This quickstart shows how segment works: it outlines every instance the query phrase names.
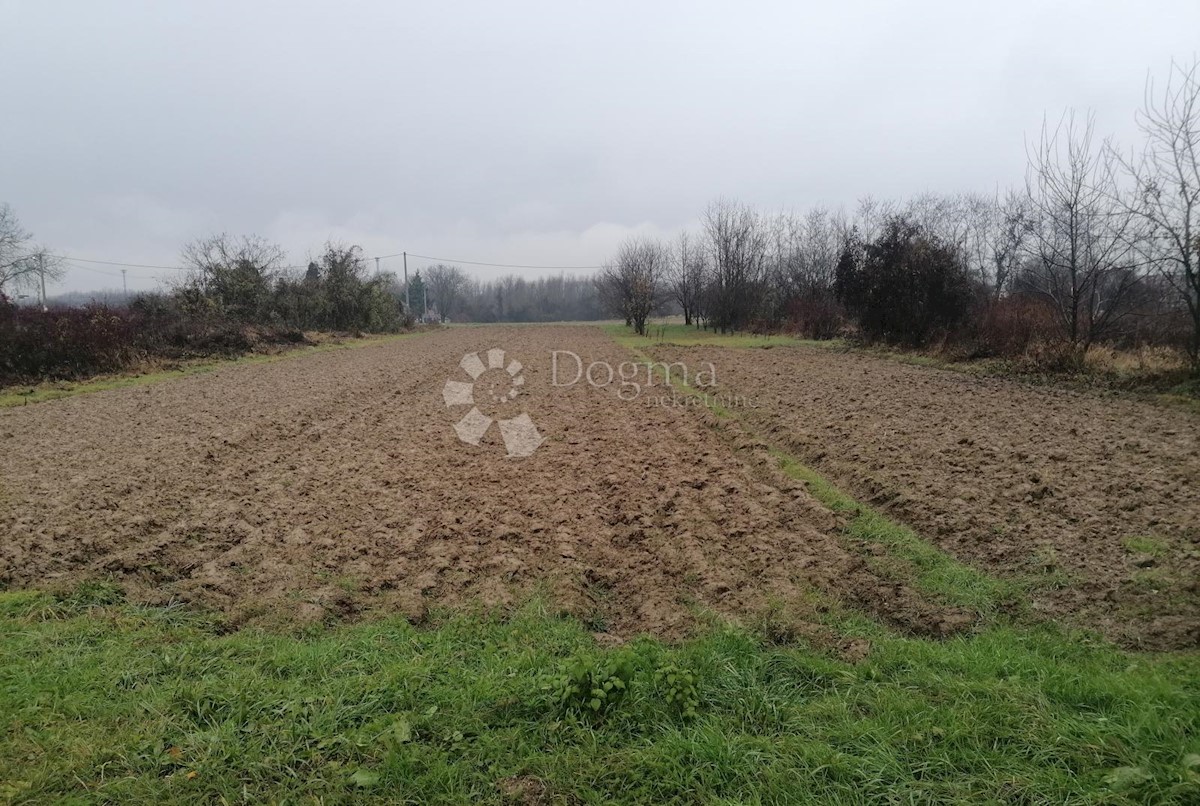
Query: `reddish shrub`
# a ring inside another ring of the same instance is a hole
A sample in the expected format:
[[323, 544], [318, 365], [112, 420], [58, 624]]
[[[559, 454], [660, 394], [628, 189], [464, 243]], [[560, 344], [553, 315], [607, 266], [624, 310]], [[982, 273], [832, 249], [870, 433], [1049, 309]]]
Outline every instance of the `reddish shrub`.
[[44, 311], [34, 308], [15, 308], [0, 323], [0, 381], [5, 383], [45, 377], [59, 378], [114, 371], [130, 364], [138, 358], [136, 329], [127, 312], [101, 305], [79, 308], [67, 308]]
[[828, 340], [837, 337], [845, 324], [845, 316], [841, 307], [834, 299], [808, 298], [796, 298], [789, 302], [787, 310], [787, 329], [806, 338], [820, 340]]
[[1012, 358], [1024, 355], [1034, 346], [1055, 341], [1056, 323], [1053, 310], [1044, 302], [1027, 296], [1016, 295], [983, 303], [967, 325], [964, 340], [970, 344], [971, 358], [996, 357]]
[[136, 304], [130, 309], [93, 305], [81, 308], [60, 308], [43, 311], [37, 308], [22, 308], [0, 303], [0, 385], [51, 379], [78, 378], [125, 369], [154, 356], [171, 359], [242, 355], [261, 344], [292, 344], [305, 341], [302, 332], [291, 328], [253, 328], [221, 318], [188, 316], [170, 307], [160, 309]]

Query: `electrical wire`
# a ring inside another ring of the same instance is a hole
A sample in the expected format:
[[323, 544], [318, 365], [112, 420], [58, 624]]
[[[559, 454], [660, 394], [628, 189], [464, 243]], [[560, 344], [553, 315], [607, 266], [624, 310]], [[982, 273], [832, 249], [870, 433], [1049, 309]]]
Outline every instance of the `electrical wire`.
[[[72, 267], [98, 274], [114, 277], [122, 276], [121, 272], [107, 271], [82, 264], [91, 264], [111, 267], [173, 271], [194, 271], [191, 267], [173, 265], [147, 264], [88, 258], [62, 255], [60, 259], [72, 263]], [[496, 263], [464, 260], [407, 253], [407, 256], [419, 260], [449, 264], [511, 269], [575, 271], [584, 271], [599, 270], [603, 266], [563, 266]], [[384, 260], [406, 256], [402, 253], [378, 256], [364, 256], [363, 261]], [[125, 273], [126, 277], [138, 279], [160, 280], [162, 278], [150, 275]], [[291, 270], [308, 268], [307, 264], [282, 266], [278, 268]]]
[[68, 256], [61, 256], [61, 258], [68, 261], [124, 267], [135, 268], [164, 269], [187, 271], [189, 267], [130, 263], [90, 259]]
[[83, 265], [71, 265], [67, 268], [74, 270], [76, 269], [111, 277], [120, 277], [124, 276], [129, 278], [138, 279], [159, 280], [160, 278], [154, 275], [130, 273], [121, 274], [123, 272], [109, 271], [105, 270]]
[[[408, 257], [422, 260], [454, 264], [501, 268], [543, 270], [567, 270], [571, 271], [598, 270], [604, 267], [596, 265], [577, 265], [573, 266], [495, 263], [421, 255], [407, 252]], [[130, 268], [184, 271], [193, 271], [192, 267], [170, 265], [134, 263], [84, 258], [72, 256], [59, 256], [61, 259], [75, 263], [85, 263]], [[396, 254], [377, 256], [364, 256], [364, 261], [390, 259], [404, 256], [405, 252]], [[284, 269], [300, 269], [307, 268], [307, 264], [278, 267]]]

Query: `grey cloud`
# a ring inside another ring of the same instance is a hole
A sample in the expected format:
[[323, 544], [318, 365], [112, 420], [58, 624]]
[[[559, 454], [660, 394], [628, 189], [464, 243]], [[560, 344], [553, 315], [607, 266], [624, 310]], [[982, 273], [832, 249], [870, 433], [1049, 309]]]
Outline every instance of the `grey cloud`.
[[[707, 201], [724, 194], [769, 208], [848, 203], [861, 195], [902, 196], [925, 191], [985, 190], [1022, 181], [1025, 136], [1067, 105], [1096, 108], [1100, 129], [1129, 141], [1147, 70], [1164, 71], [1170, 56], [1191, 57], [1200, 10], [1195, 2], [840, 3], [489, 3], [45, 2], [0, 0], [0, 74], [5, 75], [0, 132], [0, 193], [43, 242], [73, 254], [148, 263], [173, 263], [183, 241], [215, 231], [258, 232], [279, 240], [296, 260], [331, 236], [352, 238], [373, 254], [401, 251], [513, 263], [590, 265], [601, 261], [628, 231], [671, 232], [692, 222]], [[95, 288], [104, 276], [73, 269], [62, 288]]]

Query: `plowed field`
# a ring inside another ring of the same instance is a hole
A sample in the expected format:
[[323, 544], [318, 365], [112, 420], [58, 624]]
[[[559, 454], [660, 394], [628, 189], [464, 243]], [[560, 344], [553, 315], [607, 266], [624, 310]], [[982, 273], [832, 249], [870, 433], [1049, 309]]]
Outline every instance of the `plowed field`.
[[[553, 385], [551, 351], [572, 350], [586, 366], [601, 361], [616, 367], [631, 356], [594, 327], [453, 328], [408, 339], [256, 365], [239, 365], [166, 383], [110, 391], [0, 412], [0, 580], [21, 587], [112, 578], [140, 602], [184, 600], [225, 611], [233, 624], [281, 618], [308, 620], [398, 610], [419, 621], [436, 605], [503, 607], [536, 593], [609, 635], [682, 635], [706, 612], [747, 620], [770, 608], [810, 614], [831, 601], [866, 612], [888, 624], [915, 633], [944, 634], [969, 623], [970, 617], [925, 599], [903, 581], [880, 576], [803, 486], [781, 475], [754, 440], [715, 426], [706, 412], [621, 399], [616, 384]], [[482, 422], [460, 401], [464, 384], [471, 384], [480, 416], [516, 422], [525, 413], [536, 429], [531, 456], [510, 456], [499, 425], [489, 427], [476, 445], [458, 439], [456, 422], [473, 441]], [[487, 350], [504, 350], [493, 367]]]
[[715, 363], [719, 392], [745, 399], [737, 413], [757, 434], [806, 462], [863, 501], [879, 507], [964, 562], [994, 574], [1027, 583], [1034, 607], [1045, 615], [1102, 631], [1126, 646], [1163, 649], [1200, 646], [1200, 419], [1191, 412], [1130, 400], [913, 366], [868, 355], [799, 346], [773, 349], [656, 348], [656, 359]]

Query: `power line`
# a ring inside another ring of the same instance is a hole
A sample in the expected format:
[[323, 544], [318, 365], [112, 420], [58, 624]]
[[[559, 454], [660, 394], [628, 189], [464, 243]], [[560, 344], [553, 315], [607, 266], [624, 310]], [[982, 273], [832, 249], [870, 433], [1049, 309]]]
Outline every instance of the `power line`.
[[69, 268], [84, 270], [92, 273], [105, 275], [108, 276], [119, 276], [118, 272], [114, 272], [97, 269], [86, 266], [72, 266]]
[[[579, 265], [571, 266], [497, 263], [456, 259], [407, 253], [409, 257], [435, 262], [476, 266], [513, 269], [578, 271], [599, 270], [603, 266], [593, 265]], [[134, 268], [179, 271], [194, 271], [192, 267], [156, 264], [146, 264], [86, 258], [63, 255], [61, 259], [77, 264], [82, 263], [119, 267], [123, 269]], [[405, 252], [372, 257], [364, 256], [365, 261], [373, 259], [377, 261], [403, 256]], [[107, 272], [82, 266], [76, 266], [82, 269], [112, 276], [118, 276], [117, 272]], [[301, 264], [278, 267], [282, 269], [307, 269], [307, 264]]]
[[[83, 265], [71, 265], [67, 267], [72, 270], [81, 270], [109, 277], [119, 277], [123, 275], [117, 271], [108, 271]], [[159, 277], [152, 275], [135, 273], [126, 276], [138, 279], [155, 280], [159, 280]]]
[[[193, 266], [172, 266], [148, 263], [130, 263], [120, 260], [102, 260], [95, 258], [80, 258], [65, 254], [58, 257], [73, 264], [78, 269], [112, 277], [119, 277], [121, 273], [114, 271], [106, 271], [78, 264], [89, 264], [118, 267], [123, 272], [129, 269], [154, 269], [164, 271], [195, 271]], [[605, 266], [558, 266], [512, 263], [489, 263], [483, 260], [457, 260], [453, 258], [440, 258], [425, 254], [416, 254], [409, 252], [408, 257], [442, 263], [492, 267], [496, 269], [527, 269], [547, 271], [596, 271]], [[395, 254], [381, 254], [373, 258], [364, 255], [365, 260], [375, 260], [378, 267], [380, 260], [403, 257], [403, 251]], [[280, 266], [280, 269], [307, 269], [307, 264], [299, 265]], [[147, 275], [132, 275], [141, 279], [158, 279]]]
[[[122, 276], [120, 271], [109, 271], [88, 266], [72, 264], [67, 268], [86, 271], [91, 273], [114, 277]], [[153, 275], [135, 273], [128, 276], [140, 279], [159, 279]]]
[[130, 263], [81, 258], [70, 256], [61, 256], [62, 259], [74, 262], [79, 262], [133, 268], [163, 269], [187, 271], [190, 270], [188, 267]]

